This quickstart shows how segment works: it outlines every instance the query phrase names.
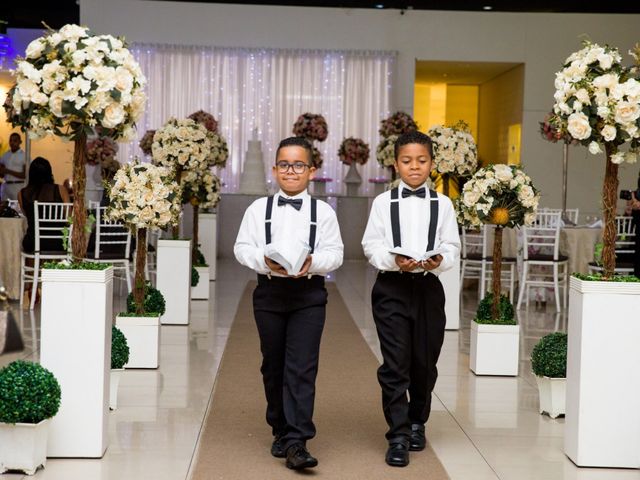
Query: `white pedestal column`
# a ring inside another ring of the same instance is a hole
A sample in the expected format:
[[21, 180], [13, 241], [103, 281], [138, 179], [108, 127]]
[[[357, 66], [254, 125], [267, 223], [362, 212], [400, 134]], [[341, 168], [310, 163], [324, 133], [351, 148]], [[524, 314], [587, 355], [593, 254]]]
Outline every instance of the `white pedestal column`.
[[568, 336], [566, 415], [564, 452], [577, 466], [600, 467], [640, 468], [640, 374], [638, 370], [640, 363], [640, 283], [596, 282], [585, 281], [570, 277]]
[[503, 325], [481, 324], [471, 320], [470, 331], [470, 369], [477, 375], [517, 376], [519, 363], [519, 325]]
[[195, 287], [191, 287], [191, 300], [209, 300], [209, 295], [210, 267], [194, 267], [198, 271], [199, 277], [199, 282]]
[[50, 423], [47, 457], [74, 457], [99, 458], [103, 456], [108, 444], [109, 380], [110, 379], [113, 267], [104, 270], [73, 270], [43, 269], [41, 328], [41, 364], [55, 375], [61, 386], [62, 394], [60, 410]]
[[163, 294], [166, 304], [165, 314], [161, 318], [161, 324], [187, 325], [189, 321], [189, 310], [191, 286], [191, 240], [159, 240], [157, 252], [157, 288]]
[[439, 275], [445, 294], [445, 307], [446, 321], [445, 330], [458, 330], [460, 323], [460, 259], [458, 256], [452, 268]]
[[209, 281], [215, 281], [216, 277], [217, 251], [217, 215], [214, 213], [201, 213], [199, 216], [199, 241], [201, 246], [201, 250], [209, 267]]
[[130, 350], [129, 361], [124, 367], [128, 369], [139, 368], [158, 368], [159, 364], [160, 324], [160, 317], [122, 317], [118, 316], [116, 319], [116, 325], [122, 332], [126, 338]]

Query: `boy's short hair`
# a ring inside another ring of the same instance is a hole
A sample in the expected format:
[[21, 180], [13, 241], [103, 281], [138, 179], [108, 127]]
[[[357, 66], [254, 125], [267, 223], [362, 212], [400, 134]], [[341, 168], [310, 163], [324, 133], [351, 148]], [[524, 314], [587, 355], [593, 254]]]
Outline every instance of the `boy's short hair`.
[[308, 157], [308, 164], [312, 166], [312, 147], [310, 143], [303, 137], [289, 137], [284, 139], [280, 142], [276, 151], [275, 160], [277, 161], [278, 156], [279, 152], [282, 148], [293, 146], [298, 146], [303, 148], [307, 151]]
[[420, 144], [426, 146], [430, 156], [433, 160], [433, 142], [431, 138], [427, 135], [419, 131], [412, 131], [400, 135], [396, 141], [394, 147], [394, 155], [396, 162], [397, 160], [400, 147], [410, 144]]

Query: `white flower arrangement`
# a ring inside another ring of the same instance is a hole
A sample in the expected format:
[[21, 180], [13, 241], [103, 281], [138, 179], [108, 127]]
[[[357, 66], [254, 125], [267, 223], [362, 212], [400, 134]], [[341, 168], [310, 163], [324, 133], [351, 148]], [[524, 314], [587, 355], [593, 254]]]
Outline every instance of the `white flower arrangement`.
[[210, 143], [209, 165], [221, 168], [225, 168], [229, 154], [227, 142], [223, 136], [216, 132], [208, 131], [207, 135]]
[[390, 135], [387, 137], [382, 138], [376, 149], [376, 156], [377, 160], [382, 167], [389, 168], [393, 167], [395, 160], [395, 143], [400, 135]]
[[472, 135], [466, 129], [464, 124], [462, 122], [452, 127], [445, 127], [440, 125], [432, 127], [428, 132], [429, 137], [433, 140], [434, 159], [433, 157], [434, 171], [441, 174], [450, 174], [462, 177], [467, 177], [472, 175], [476, 171], [478, 162], [477, 155], [477, 149], [475, 141]]
[[221, 199], [220, 193], [221, 189], [221, 181], [209, 168], [201, 172], [192, 182], [185, 182], [183, 193], [183, 203], [190, 202], [193, 206], [197, 205], [201, 209], [215, 208]]
[[485, 223], [491, 223], [505, 227], [530, 226], [534, 222], [538, 206], [540, 195], [532, 183], [530, 178], [518, 167], [501, 164], [492, 164], [477, 171], [471, 179], [465, 183], [460, 197], [455, 201], [455, 205], [459, 223], [476, 228]]
[[70, 24], [63, 27], [58, 31], [50, 31], [44, 36], [32, 41], [26, 49], [26, 58], [18, 58], [15, 73], [16, 83], [9, 93], [5, 107], [14, 126], [20, 126], [28, 130], [32, 140], [55, 134], [66, 139], [74, 139], [81, 134], [94, 134], [98, 128], [101, 136], [107, 136], [124, 141], [131, 141], [135, 135], [134, 127], [144, 111], [146, 97], [143, 90], [146, 80], [138, 64], [122, 40], [110, 35], [94, 35], [86, 27]]
[[110, 219], [116, 221], [122, 221], [132, 227], [162, 229], [177, 223], [181, 209], [181, 191], [179, 186], [175, 181], [174, 173], [171, 169], [147, 163], [136, 163], [123, 165], [115, 174], [113, 184], [109, 189], [110, 205], [107, 214]]
[[207, 130], [202, 124], [190, 119], [179, 119], [171, 118], [159, 129], [154, 133], [152, 148], [153, 163], [183, 172], [179, 182], [187, 182], [194, 181], [193, 175], [208, 168], [211, 151], [211, 146]]
[[[617, 49], [607, 46], [602, 47], [587, 41], [582, 49], [572, 54], [566, 59], [563, 69], [555, 74], [555, 102], [553, 110], [559, 121], [561, 128], [588, 148], [591, 154], [601, 153], [603, 144], [610, 145], [610, 160], [614, 163], [619, 164], [624, 162], [635, 163], [640, 146], [640, 83], [635, 77], [635, 69], [622, 66], [622, 59]], [[618, 152], [618, 146], [630, 142], [630, 150], [626, 153]]]

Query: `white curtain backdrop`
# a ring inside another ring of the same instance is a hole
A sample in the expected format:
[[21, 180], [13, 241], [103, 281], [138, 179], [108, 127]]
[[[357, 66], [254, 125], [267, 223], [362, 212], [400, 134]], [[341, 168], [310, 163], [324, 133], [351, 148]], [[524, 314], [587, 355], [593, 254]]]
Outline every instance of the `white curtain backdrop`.
[[280, 140], [291, 135], [293, 123], [304, 112], [321, 113], [327, 120], [329, 131], [327, 141], [315, 144], [323, 154], [324, 163], [318, 176], [330, 177], [334, 181], [327, 184], [327, 192], [344, 193], [342, 181], [348, 169], [338, 160], [337, 151], [342, 140], [350, 135], [361, 138], [370, 144], [371, 155], [367, 164], [358, 167], [363, 179], [360, 194], [368, 194], [374, 190], [368, 179], [387, 175], [375, 159], [375, 149], [379, 141], [379, 121], [390, 114], [392, 76], [396, 53], [390, 52], [257, 49], [222, 48], [166, 45], [133, 44], [132, 50], [148, 80], [148, 103], [146, 111], [138, 126], [138, 141], [120, 145], [119, 162], [128, 162], [135, 156], [143, 157], [137, 143], [147, 129], [158, 129], [171, 116], [183, 118], [200, 109], [213, 114], [219, 123], [219, 129], [229, 144], [230, 155], [226, 168], [219, 173], [225, 185], [224, 192], [237, 192], [247, 146], [254, 128], [258, 128], [258, 138], [262, 143], [267, 179], [271, 180], [270, 168], [273, 163], [275, 149]]

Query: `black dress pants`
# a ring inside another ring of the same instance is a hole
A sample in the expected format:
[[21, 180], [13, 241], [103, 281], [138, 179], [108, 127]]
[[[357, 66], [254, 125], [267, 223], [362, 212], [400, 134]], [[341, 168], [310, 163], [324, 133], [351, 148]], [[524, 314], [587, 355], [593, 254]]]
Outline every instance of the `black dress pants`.
[[444, 289], [435, 274], [387, 272], [380, 272], [372, 290], [372, 308], [384, 363], [378, 368], [378, 379], [382, 389], [382, 402], [384, 415], [389, 427], [386, 437], [389, 443], [408, 443], [412, 424], [425, 424], [431, 411], [431, 394], [438, 376], [437, 363], [443, 342], [446, 319], [444, 310], [445, 302]]
[[315, 436], [316, 431], [312, 420], [315, 395], [315, 382], [318, 370], [319, 348], [325, 320], [327, 294], [322, 276], [305, 277], [297, 279], [258, 275], [258, 284], [253, 294], [254, 313], [259, 335], [263, 359], [261, 370], [267, 402], [266, 419], [274, 435], [282, 436], [284, 449], [297, 442], [304, 443]]

